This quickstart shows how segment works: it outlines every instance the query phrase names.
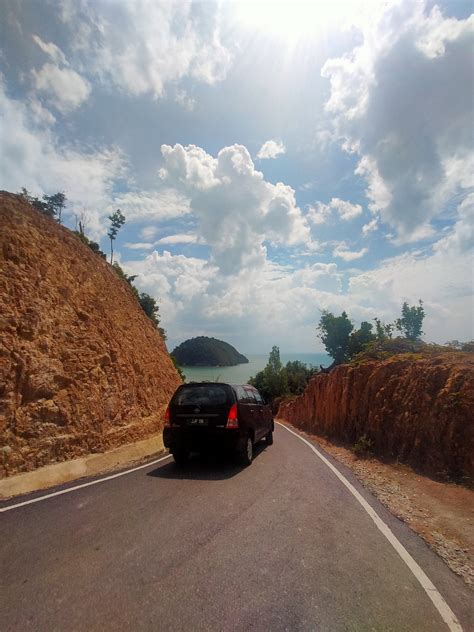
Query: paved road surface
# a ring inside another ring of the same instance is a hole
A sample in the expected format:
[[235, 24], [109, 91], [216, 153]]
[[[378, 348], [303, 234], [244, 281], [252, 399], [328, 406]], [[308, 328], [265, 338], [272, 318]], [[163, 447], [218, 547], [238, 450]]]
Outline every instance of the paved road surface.
[[[170, 459], [105, 482], [0, 513], [1, 608], [0, 625], [1, 631], [112, 630], [253, 631], [444, 631], [449, 629], [413, 574], [355, 498], [328, 467], [300, 439], [277, 426], [274, 446], [259, 448], [252, 466], [243, 469], [222, 461], [195, 459], [185, 470], [178, 470]], [[422, 542], [366, 492], [343, 466], [338, 467], [376, 510], [442, 594], [466, 631], [474, 629], [472, 593]]]

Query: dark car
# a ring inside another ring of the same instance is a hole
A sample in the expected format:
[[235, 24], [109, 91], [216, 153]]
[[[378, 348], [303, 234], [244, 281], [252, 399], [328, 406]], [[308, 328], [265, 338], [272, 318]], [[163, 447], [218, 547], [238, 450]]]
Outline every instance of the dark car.
[[172, 453], [176, 463], [183, 464], [188, 460], [191, 452], [212, 449], [225, 449], [237, 454], [242, 464], [249, 465], [252, 461], [254, 444], [264, 438], [268, 445], [272, 445], [274, 425], [272, 412], [256, 388], [249, 385], [232, 385], [218, 382], [184, 383], [175, 392], [165, 413], [164, 444]]

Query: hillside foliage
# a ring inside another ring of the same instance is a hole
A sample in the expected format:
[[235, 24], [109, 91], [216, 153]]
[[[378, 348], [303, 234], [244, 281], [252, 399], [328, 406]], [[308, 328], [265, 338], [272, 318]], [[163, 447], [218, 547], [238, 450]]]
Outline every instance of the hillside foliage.
[[264, 369], [249, 379], [249, 383], [256, 387], [266, 400], [272, 404], [280, 398], [303, 393], [311, 376], [317, 372], [317, 368], [309, 367], [304, 363], [300, 361], [290, 361], [284, 366], [281, 361], [279, 347], [274, 345], [269, 355], [268, 362]]
[[359, 329], [354, 329], [354, 325], [344, 310], [340, 316], [336, 316], [327, 310], [323, 310], [317, 329], [317, 335], [323, 343], [327, 352], [334, 360], [333, 366], [347, 362], [369, 349], [378, 349], [378, 345], [385, 344], [384, 352], [388, 352], [394, 331], [398, 331], [403, 335], [394, 339], [395, 347], [403, 346], [402, 341], [407, 342], [412, 346], [421, 341], [422, 332], [422, 326], [425, 314], [421, 299], [416, 306], [409, 306], [407, 302], [402, 303], [401, 316], [392, 323], [385, 323], [378, 318], [374, 318], [375, 324], [375, 333], [373, 324], [366, 321], [362, 322]]

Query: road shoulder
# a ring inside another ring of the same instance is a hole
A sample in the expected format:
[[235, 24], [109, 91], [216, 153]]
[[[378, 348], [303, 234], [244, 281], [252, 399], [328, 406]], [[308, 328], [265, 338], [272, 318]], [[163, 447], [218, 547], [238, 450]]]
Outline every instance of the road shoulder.
[[87, 477], [92, 477], [107, 473], [142, 461], [153, 456], [158, 456], [164, 452], [163, 435], [159, 434], [144, 440], [122, 446], [106, 452], [88, 455], [74, 460], [51, 464], [33, 471], [15, 475], [0, 480], [0, 500], [6, 500], [29, 493], [50, 488]]

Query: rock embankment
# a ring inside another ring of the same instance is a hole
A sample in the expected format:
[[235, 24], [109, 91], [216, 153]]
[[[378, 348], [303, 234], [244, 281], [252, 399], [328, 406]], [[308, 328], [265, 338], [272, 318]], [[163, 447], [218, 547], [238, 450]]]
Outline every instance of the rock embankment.
[[172, 393], [181, 381], [172, 363], [161, 335], [140, 308], [129, 286], [119, 278], [109, 264], [95, 254], [70, 231], [37, 212], [15, 195], [0, 192], [0, 477], [111, 448], [149, 436], [161, 430], [163, 411]]
[[282, 403], [278, 415], [301, 429], [353, 445], [360, 441], [377, 455], [407, 463], [433, 476], [450, 477], [472, 485], [474, 476], [474, 355], [459, 353], [444, 353], [431, 358], [414, 358], [407, 355], [396, 356], [384, 361], [367, 361], [356, 366], [344, 365], [334, 368], [329, 374], [319, 374], [312, 378], [303, 394], [295, 399]]

